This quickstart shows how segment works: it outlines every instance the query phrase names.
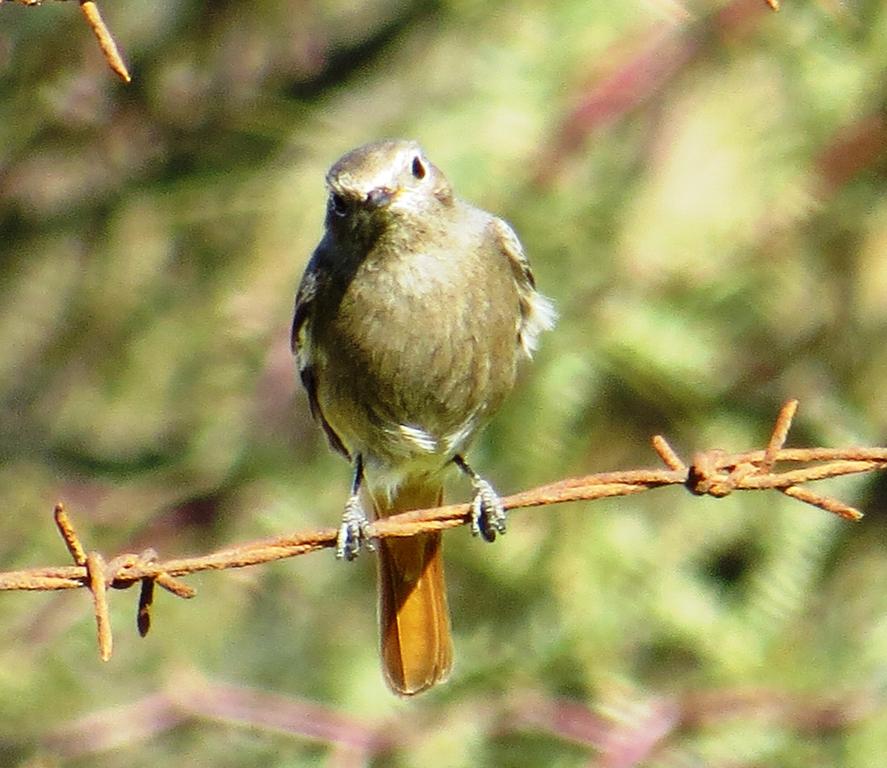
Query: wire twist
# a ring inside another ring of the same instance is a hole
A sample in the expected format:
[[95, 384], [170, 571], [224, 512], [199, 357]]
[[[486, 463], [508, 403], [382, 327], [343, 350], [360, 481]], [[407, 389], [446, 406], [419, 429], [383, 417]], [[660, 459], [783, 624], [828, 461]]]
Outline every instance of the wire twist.
[[[850, 521], [860, 521], [863, 513], [839, 500], [810, 490], [800, 484], [835, 477], [887, 469], [887, 448], [829, 449], [825, 448], [787, 449], [783, 447], [799, 403], [791, 399], [781, 408], [765, 450], [730, 454], [718, 448], [696, 453], [688, 466], [661, 435], [653, 436], [652, 445], [666, 468], [599, 473], [566, 479], [502, 498], [504, 507], [509, 510], [637, 494], [665, 486], [684, 485], [692, 494], [722, 498], [736, 491], [774, 490]], [[149, 631], [155, 584], [181, 598], [195, 597], [196, 590], [176, 578], [202, 571], [249, 567], [336, 546], [337, 527], [301, 531], [290, 535], [250, 542], [205, 555], [160, 561], [155, 550], [122, 554], [106, 562], [99, 552], [86, 551], [61, 502], [54, 509], [55, 522], [75, 565], [28, 569], [0, 573], [0, 591], [46, 591], [87, 588], [92, 596], [101, 659], [109, 660], [113, 648], [107, 601], [107, 589], [125, 589], [141, 583], [136, 625], [142, 637]], [[368, 533], [371, 538], [404, 537], [461, 526], [471, 521], [470, 504], [458, 504], [404, 513], [371, 522]], [[775, 472], [775, 465], [780, 462], [806, 464], [800, 468]]]

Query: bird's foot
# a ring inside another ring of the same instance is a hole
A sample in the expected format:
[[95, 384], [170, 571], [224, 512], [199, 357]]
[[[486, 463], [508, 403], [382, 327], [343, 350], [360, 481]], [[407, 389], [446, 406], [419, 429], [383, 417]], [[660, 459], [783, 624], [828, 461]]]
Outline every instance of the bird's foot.
[[456, 454], [451, 461], [469, 478], [475, 493], [472, 504], [471, 515], [471, 531], [474, 536], [480, 535], [488, 542], [494, 542], [497, 534], [505, 535], [506, 531], [506, 512], [501, 499], [489, 482], [485, 480], [471, 468], [460, 454]]
[[471, 531], [474, 536], [480, 535], [488, 542], [495, 541], [497, 533], [504, 535], [506, 531], [506, 513], [501, 499], [489, 482], [481, 478], [472, 478], [475, 494], [472, 505]]
[[359, 495], [355, 493], [348, 498], [337, 538], [336, 558], [351, 561], [355, 559], [364, 545], [369, 552], [375, 548], [368, 536], [368, 528], [369, 522], [363, 508]]

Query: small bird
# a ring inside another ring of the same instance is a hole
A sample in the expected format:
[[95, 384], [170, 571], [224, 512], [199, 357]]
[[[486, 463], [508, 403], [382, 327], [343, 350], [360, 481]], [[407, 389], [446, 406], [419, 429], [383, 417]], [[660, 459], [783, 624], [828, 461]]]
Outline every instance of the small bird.
[[[472, 532], [491, 542], [505, 531], [505, 511], [494, 489], [465, 462], [464, 452], [513, 387], [519, 359], [531, 356], [541, 332], [553, 326], [555, 314], [550, 301], [537, 292], [529, 263], [515, 234], [504, 221], [455, 197], [448, 181], [414, 140], [384, 140], [356, 148], [339, 159], [327, 173], [328, 200], [324, 235], [310, 259], [297, 292], [291, 341], [312, 414], [320, 423], [332, 448], [352, 462], [353, 479], [337, 542], [337, 557], [352, 560], [366, 541], [367, 521], [360, 490], [368, 491], [376, 518], [441, 504], [444, 473], [451, 464], [467, 476], [473, 486]], [[395, 693], [406, 696], [422, 692], [449, 676], [453, 654], [439, 531], [406, 538], [386, 538], [377, 542], [382, 666], [388, 684]]]

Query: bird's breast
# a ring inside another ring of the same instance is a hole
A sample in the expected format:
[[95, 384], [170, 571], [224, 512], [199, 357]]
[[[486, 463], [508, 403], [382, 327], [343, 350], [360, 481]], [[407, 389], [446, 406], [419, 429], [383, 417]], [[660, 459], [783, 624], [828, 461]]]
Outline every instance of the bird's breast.
[[388, 454], [395, 449], [413, 453], [446, 453], [461, 449], [498, 406], [513, 384], [518, 354], [519, 303], [514, 278], [497, 259], [484, 260], [488, 255], [462, 252], [457, 256], [439, 252], [411, 254], [409, 258], [365, 259], [318, 339], [323, 349], [324, 366], [318, 373], [321, 404], [333, 424], [354, 444], [378, 446], [389, 442]]

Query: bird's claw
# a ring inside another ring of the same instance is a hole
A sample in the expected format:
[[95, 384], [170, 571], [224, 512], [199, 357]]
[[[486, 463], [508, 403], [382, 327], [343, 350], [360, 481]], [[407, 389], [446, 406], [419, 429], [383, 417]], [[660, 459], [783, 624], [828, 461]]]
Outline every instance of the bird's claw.
[[471, 532], [475, 536], [481, 535], [487, 542], [494, 542], [497, 534], [505, 535], [506, 531], [506, 513], [501, 499], [489, 482], [478, 477], [474, 482], [475, 495], [472, 504]]
[[368, 551], [373, 551], [374, 547], [368, 536], [368, 527], [369, 523], [358, 494], [354, 494], [347, 501], [337, 539], [336, 558], [351, 561], [355, 559], [364, 545]]

